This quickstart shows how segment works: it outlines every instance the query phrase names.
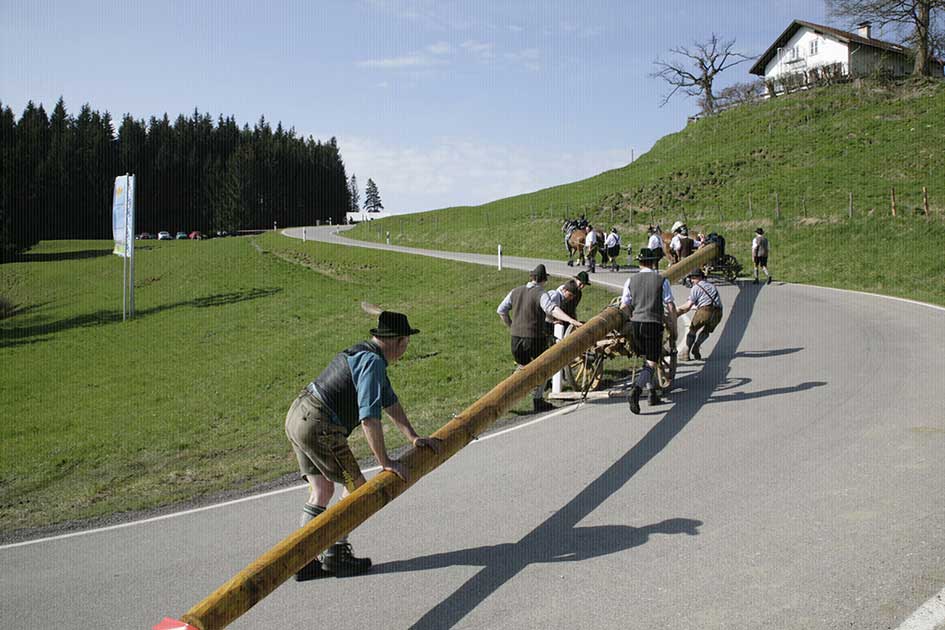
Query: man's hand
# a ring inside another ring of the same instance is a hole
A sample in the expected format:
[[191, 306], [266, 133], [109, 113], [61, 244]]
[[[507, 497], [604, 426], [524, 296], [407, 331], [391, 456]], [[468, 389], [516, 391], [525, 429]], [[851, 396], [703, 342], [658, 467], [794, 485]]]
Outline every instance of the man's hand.
[[437, 438], [427, 437], [418, 437], [413, 440], [413, 446], [418, 448], [423, 447], [430, 448], [437, 454], [442, 453], [443, 445], [441, 440]]
[[398, 476], [402, 480], [405, 482], [409, 482], [409, 473], [406, 467], [398, 460], [390, 460], [387, 466], [383, 466], [383, 470], [391, 472]]

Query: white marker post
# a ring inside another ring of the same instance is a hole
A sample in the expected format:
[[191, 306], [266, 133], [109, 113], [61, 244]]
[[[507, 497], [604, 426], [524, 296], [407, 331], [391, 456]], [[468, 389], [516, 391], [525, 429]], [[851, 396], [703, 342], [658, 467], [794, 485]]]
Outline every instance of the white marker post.
[[498, 271], [502, 271], [502, 248], [501, 244], [498, 244]]
[[[552, 394], [560, 394], [562, 390], [563, 369], [554, 374], [552, 378]], [[564, 338], [565, 328], [564, 324], [558, 323], [554, 325], [554, 336], [557, 342], [559, 342]]]
[[307, 233], [306, 231], [306, 227], [303, 227], [302, 230], [302, 239], [304, 243], [306, 240]]

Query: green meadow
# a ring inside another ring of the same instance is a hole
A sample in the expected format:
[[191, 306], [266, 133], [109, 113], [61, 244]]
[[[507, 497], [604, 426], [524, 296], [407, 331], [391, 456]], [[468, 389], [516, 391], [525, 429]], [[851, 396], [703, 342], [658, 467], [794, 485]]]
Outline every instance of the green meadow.
[[[491, 254], [500, 243], [508, 255], [563, 259], [566, 255], [560, 229], [564, 218], [584, 213], [599, 228], [618, 227], [625, 245], [643, 246], [646, 226], [658, 222], [666, 231], [676, 219], [686, 221], [692, 230], [723, 233], [732, 252], [746, 268], [750, 266], [750, 241], [757, 226], [765, 228], [772, 246], [770, 268], [779, 280], [858, 289], [945, 304], [945, 81], [912, 79], [892, 84], [865, 82], [827, 87], [728, 110], [719, 115], [691, 122], [677, 133], [666, 136], [632, 164], [587, 179], [472, 207], [456, 207], [359, 224], [349, 235], [366, 240], [382, 241], [390, 231], [392, 244]], [[896, 217], [891, 216], [893, 192], [896, 198]], [[927, 192], [929, 215], [925, 215], [924, 187]]]
[[[17, 306], [13, 316], [0, 320], [0, 409], [0, 535], [19, 529], [137, 510], [257, 487], [292, 475], [296, 466], [283, 431], [285, 413], [294, 396], [341, 349], [367, 337], [376, 320], [359, 309], [362, 299], [405, 313], [419, 330], [403, 360], [391, 367], [391, 379], [418, 432], [431, 433], [512, 372], [508, 333], [494, 311], [508, 290], [527, 279], [524, 273], [431, 259], [298, 241], [268, 232], [262, 236], [193, 241], [140, 241], [136, 257], [136, 319], [122, 322], [122, 263], [106, 241], [44, 241], [17, 262], [0, 266], [0, 294]], [[584, 314], [597, 313], [612, 296], [592, 287], [585, 296]], [[353, 433], [357, 456], [370, 457], [360, 431]], [[404, 443], [395, 429], [387, 438], [391, 449]], [[527, 411], [527, 400], [512, 413]]]

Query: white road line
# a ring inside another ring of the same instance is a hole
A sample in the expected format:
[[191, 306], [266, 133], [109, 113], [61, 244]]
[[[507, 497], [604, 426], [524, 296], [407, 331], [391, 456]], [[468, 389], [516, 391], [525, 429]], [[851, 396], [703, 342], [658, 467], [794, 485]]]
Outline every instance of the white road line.
[[939, 593], [935, 595], [926, 602], [898, 627], [897, 630], [933, 630], [945, 627], [945, 587]]
[[[87, 535], [106, 532], [134, 526], [147, 524], [182, 516], [225, 507], [244, 502], [255, 500], [308, 488], [307, 483], [298, 485], [197, 508], [190, 509], [149, 518], [98, 528], [86, 530], [3, 545], [0, 545], [0, 551], [15, 548]], [[491, 433], [474, 440], [471, 444], [484, 441], [527, 427], [570, 411], [574, 405], [568, 405], [530, 421], [497, 432]], [[380, 471], [380, 467], [376, 466], [362, 471], [366, 474], [374, 473]]]

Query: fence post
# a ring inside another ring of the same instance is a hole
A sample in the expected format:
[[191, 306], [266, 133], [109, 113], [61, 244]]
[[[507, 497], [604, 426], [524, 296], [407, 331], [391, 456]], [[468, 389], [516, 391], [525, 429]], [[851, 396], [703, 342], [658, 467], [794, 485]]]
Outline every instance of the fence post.
[[775, 195], [776, 201], [775, 214], [775, 218], [776, 220], [780, 220], [781, 213], [779, 193], [776, 192]]
[[922, 190], [923, 192], [923, 196], [924, 212], [925, 216], [929, 216], [929, 207], [927, 187], [923, 186]]
[[752, 197], [751, 193], [749, 193], [748, 198], [748, 207], [749, 219], [752, 219], [753, 217]]
[[848, 218], [852, 218], [853, 214], [853, 193], [849, 192], [848, 214]]
[[807, 215], [806, 195], [802, 197], [802, 210], [804, 218], [808, 217], [807, 216]]
[[894, 186], [891, 190], [891, 211], [893, 217], [897, 216], [897, 212], [896, 195]]

